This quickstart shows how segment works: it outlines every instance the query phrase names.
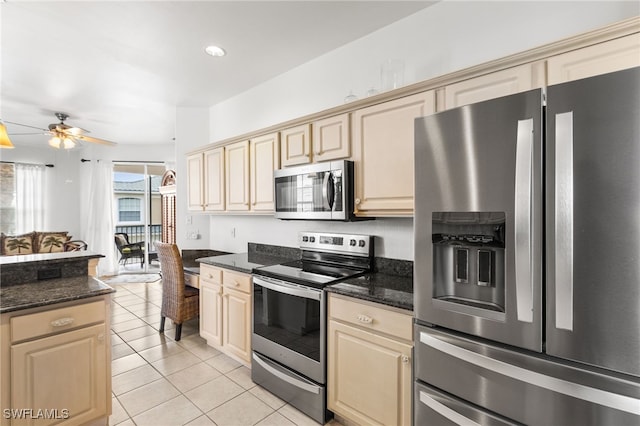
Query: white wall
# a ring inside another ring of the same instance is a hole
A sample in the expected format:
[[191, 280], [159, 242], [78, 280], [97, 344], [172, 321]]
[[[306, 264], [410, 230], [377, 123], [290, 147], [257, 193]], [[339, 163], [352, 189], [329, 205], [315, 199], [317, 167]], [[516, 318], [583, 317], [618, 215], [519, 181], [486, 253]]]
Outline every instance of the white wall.
[[[640, 14], [640, 6], [636, 1], [616, 2], [497, 1], [493, 2], [465, 1], [443, 1], [369, 35], [315, 59], [231, 99], [211, 107], [209, 117], [210, 141], [217, 141], [339, 105], [351, 89], [361, 98], [372, 85], [380, 90], [380, 65], [384, 59], [397, 58], [405, 62], [405, 84], [409, 84], [512, 54], [593, 29]], [[211, 216], [210, 223], [211, 248], [237, 252], [246, 251], [246, 242], [260, 242], [297, 247], [296, 239], [298, 230], [313, 229], [366, 233], [381, 236], [377, 241], [377, 255], [401, 259], [413, 259], [412, 223], [411, 219], [387, 219], [354, 224], [337, 224], [321, 222], [283, 222], [269, 217]], [[230, 233], [236, 227], [235, 237]]]
[[45, 210], [45, 229], [39, 230], [66, 231], [76, 238], [82, 238], [81, 233], [86, 221], [86, 215], [82, 213], [87, 211], [86, 201], [83, 197], [87, 190], [89, 163], [81, 163], [81, 158], [96, 160], [110, 161], [114, 160], [123, 161], [160, 161], [173, 163], [175, 159], [173, 144], [162, 144], [154, 145], [152, 150], [147, 146], [118, 146], [114, 147], [90, 146], [77, 150], [59, 150], [50, 148], [44, 139], [41, 146], [17, 146], [12, 150], [2, 150], [0, 160], [5, 161], [44, 164], [54, 164], [54, 168], [47, 168]]
[[[210, 142], [209, 135], [209, 125], [208, 108], [188, 107], [177, 107], [176, 112], [176, 133], [175, 158], [180, 160], [176, 162], [177, 208], [176, 241], [180, 249], [189, 249], [210, 248], [209, 229], [209, 217], [202, 213], [195, 213], [187, 211], [187, 184], [186, 153]], [[187, 239], [187, 234], [197, 231], [201, 237], [197, 240]], [[188, 217], [192, 223], [186, 224]]]

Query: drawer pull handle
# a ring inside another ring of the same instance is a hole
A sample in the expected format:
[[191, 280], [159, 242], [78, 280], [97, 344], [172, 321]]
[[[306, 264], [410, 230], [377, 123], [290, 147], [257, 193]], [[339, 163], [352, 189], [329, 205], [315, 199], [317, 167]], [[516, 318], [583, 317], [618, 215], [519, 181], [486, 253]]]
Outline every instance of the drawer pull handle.
[[358, 314], [357, 317], [358, 321], [359, 321], [365, 324], [371, 324], [373, 321], [373, 319], [363, 314]]
[[233, 284], [233, 285], [237, 287], [237, 286], [241, 285], [236, 281], [234, 279]]
[[74, 322], [74, 318], [70, 317], [64, 317], [66, 318], [61, 318], [50, 322], [51, 326], [56, 327], [61, 327], [69, 325], [73, 323]]

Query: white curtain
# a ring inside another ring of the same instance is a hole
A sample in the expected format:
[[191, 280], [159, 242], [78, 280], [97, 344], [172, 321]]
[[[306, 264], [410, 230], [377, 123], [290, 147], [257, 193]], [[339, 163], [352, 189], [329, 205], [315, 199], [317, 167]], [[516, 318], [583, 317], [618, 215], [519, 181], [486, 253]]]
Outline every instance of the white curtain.
[[87, 223], [85, 229], [85, 239], [91, 251], [106, 256], [100, 259], [98, 266], [98, 276], [117, 274], [118, 270], [117, 258], [114, 249], [113, 196], [113, 167], [112, 162], [92, 160], [87, 208]]
[[41, 165], [15, 163], [16, 183], [16, 233], [20, 234], [33, 231], [43, 231], [45, 215], [44, 213], [45, 197], [44, 191], [45, 181], [46, 166]]

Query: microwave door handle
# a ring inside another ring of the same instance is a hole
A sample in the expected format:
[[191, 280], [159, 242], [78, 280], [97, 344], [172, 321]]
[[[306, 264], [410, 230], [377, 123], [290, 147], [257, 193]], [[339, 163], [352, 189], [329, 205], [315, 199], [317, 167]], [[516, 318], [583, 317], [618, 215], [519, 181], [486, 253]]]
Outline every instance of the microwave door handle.
[[323, 206], [327, 211], [331, 211], [333, 206], [333, 200], [332, 187], [330, 190], [329, 185], [333, 185], [332, 172], [328, 172], [324, 174], [322, 190]]

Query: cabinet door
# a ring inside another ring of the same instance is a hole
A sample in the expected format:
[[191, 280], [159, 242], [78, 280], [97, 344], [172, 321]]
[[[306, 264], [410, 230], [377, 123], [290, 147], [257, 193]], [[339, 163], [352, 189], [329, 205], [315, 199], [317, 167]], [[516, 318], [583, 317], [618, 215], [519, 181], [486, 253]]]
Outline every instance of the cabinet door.
[[249, 195], [249, 141], [242, 141], [225, 147], [225, 161], [226, 191], [226, 208], [230, 211], [236, 211], [249, 210], [250, 202]]
[[545, 86], [544, 62], [540, 61], [511, 68], [485, 75], [473, 78], [449, 85], [444, 88], [444, 105], [438, 107], [439, 111], [509, 95], [526, 91]]
[[204, 189], [204, 209], [208, 211], [223, 211], [225, 207], [224, 162], [224, 147], [211, 150], [204, 152]]
[[433, 114], [435, 107], [435, 98], [433, 90], [394, 100], [358, 110], [353, 115], [353, 158], [355, 162], [355, 213], [359, 216], [412, 215], [414, 206], [414, 122], [415, 118]]
[[223, 344], [226, 351], [239, 357], [247, 362], [250, 362], [250, 357], [251, 347], [250, 343], [251, 329], [251, 295], [242, 292], [224, 288], [223, 303], [224, 321]]
[[222, 344], [222, 317], [223, 313], [222, 294], [222, 285], [210, 282], [201, 278], [199, 282], [200, 286], [199, 306], [200, 316], [200, 336], [207, 340], [207, 344], [221, 346]]
[[281, 163], [282, 167], [310, 163], [311, 161], [311, 125], [308, 124], [303, 125], [281, 131]]
[[411, 395], [412, 389], [411, 346], [379, 335], [344, 324], [334, 320], [329, 320], [328, 362], [328, 408], [338, 414], [359, 424], [400, 425], [411, 425]]
[[552, 85], [630, 68], [640, 66], [640, 33], [627, 36], [552, 57], [548, 59], [548, 84]]
[[11, 402], [13, 408], [32, 409], [35, 414], [39, 408], [58, 409], [57, 416], [65, 417], [64, 409], [68, 410], [69, 418], [59, 423], [55, 420], [47, 421], [38, 421], [37, 424], [84, 424], [107, 415], [107, 399], [112, 397], [107, 394], [107, 381], [111, 380], [109, 367], [108, 348], [106, 340], [111, 338], [106, 332], [105, 323], [11, 346]]
[[347, 158], [350, 156], [350, 123], [349, 114], [344, 114], [316, 121], [312, 125], [313, 162], [319, 162]]
[[187, 194], [188, 210], [195, 211], [202, 211], [204, 202], [203, 183], [203, 153], [199, 153], [187, 157]]
[[255, 138], [250, 141], [250, 165], [251, 187], [251, 210], [256, 211], [274, 211], [275, 200], [274, 195], [274, 170], [278, 170], [280, 161], [279, 146], [279, 133], [274, 133]]

